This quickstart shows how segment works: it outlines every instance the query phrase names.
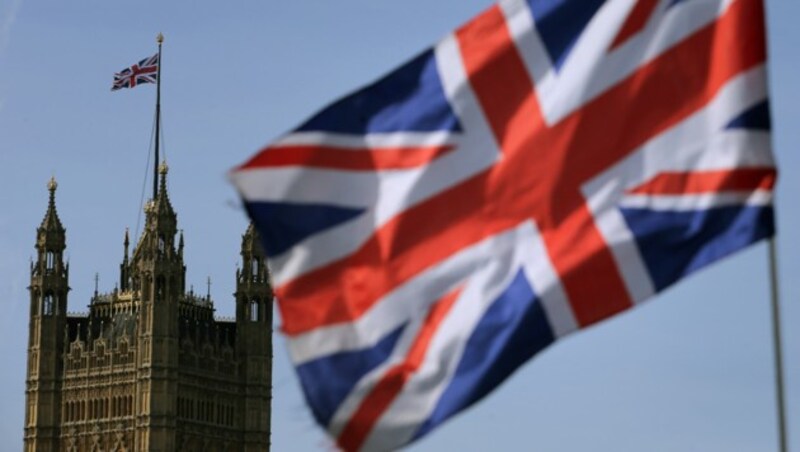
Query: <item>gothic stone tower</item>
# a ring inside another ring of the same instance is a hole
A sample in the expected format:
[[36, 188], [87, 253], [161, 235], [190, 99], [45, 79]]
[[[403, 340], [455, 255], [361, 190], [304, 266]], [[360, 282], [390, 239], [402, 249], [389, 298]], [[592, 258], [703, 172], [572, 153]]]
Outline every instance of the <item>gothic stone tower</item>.
[[136, 422], [136, 443], [145, 450], [176, 450], [176, 417], [173, 412], [177, 402], [178, 382], [178, 316], [180, 296], [184, 291], [185, 266], [183, 265], [182, 250], [176, 247], [177, 217], [170, 202], [166, 188], [166, 166], [162, 164], [160, 185], [157, 198], [147, 204], [145, 230], [134, 253], [130, 267], [134, 290], [138, 291], [140, 298], [139, 320], [136, 333], [139, 345], [136, 363], [138, 384], [135, 396], [135, 402], [140, 413]]
[[95, 292], [84, 315], [67, 315], [68, 265], [64, 263], [65, 231], [57, 215], [55, 201], [56, 182], [51, 180], [48, 210], [37, 232], [37, 261], [31, 264], [31, 301], [25, 432], [25, 451], [268, 451], [270, 438], [272, 294], [267, 267], [254, 229], [251, 225], [242, 238], [242, 264], [236, 275], [236, 319], [216, 319], [211, 295], [201, 296], [186, 290], [186, 268], [183, 258], [184, 240], [166, 189], [167, 167], [162, 164], [158, 195], [146, 205], [146, 225], [143, 233], [129, 256], [130, 240], [126, 231], [118, 286], [108, 293]]
[[271, 334], [267, 334], [272, 323], [272, 293], [269, 281], [269, 274], [264, 255], [257, 232], [251, 222], [242, 239], [242, 269], [237, 271], [236, 309], [237, 329], [241, 336], [237, 344], [239, 355], [243, 357], [240, 363], [240, 371], [246, 383], [245, 401], [240, 414], [246, 421], [245, 448], [248, 452], [260, 450], [259, 446], [269, 439], [271, 414], [269, 408], [271, 401], [272, 347]]
[[29, 341], [28, 350], [25, 438], [26, 451], [57, 451], [59, 443], [61, 403], [61, 379], [63, 368], [61, 352], [64, 344], [63, 332], [65, 327], [68, 286], [68, 265], [64, 264], [63, 253], [66, 247], [65, 232], [57, 213], [55, 203], [56, 182], [52, 178], [48, 185], [50, 194], [47, 212], [37, 231], [36, 249], [38, 258], [31, 264]]

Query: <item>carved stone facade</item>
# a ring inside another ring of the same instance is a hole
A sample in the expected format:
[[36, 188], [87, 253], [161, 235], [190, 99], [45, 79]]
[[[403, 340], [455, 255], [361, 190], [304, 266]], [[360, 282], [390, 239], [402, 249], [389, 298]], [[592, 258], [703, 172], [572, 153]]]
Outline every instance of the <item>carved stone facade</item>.
[[242, 268], [236, 272], [236, 318], [228, 320], [215, 319], [212, 299], [186, 290], [183, 235], [178, 233], [176, 216], [166, 190], [167, 166], [162, 165], [158, 195], [146, 205], [146, 227], [130, 256], [127, 231], [118, 287], [108, 294], [93, 294], [87, 315], [67, 314], [69, 265], [64, 260], [66, 236], [55, 206], [56, 181], [51, 180], [49, 205], [44, 219], [37, 231], [37, 260], [31, 264], [30, 313], [24, 451], [268, 451], [270, 438], [272, 293], [264, 255], [252, 224], [242, 238]]

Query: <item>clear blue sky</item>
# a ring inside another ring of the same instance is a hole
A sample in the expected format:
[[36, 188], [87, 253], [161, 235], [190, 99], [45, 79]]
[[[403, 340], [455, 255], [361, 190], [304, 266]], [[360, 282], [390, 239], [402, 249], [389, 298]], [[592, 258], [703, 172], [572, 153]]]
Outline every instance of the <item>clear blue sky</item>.
[[[102, 290], [111, 290], [117, 278], [125, 227], [136, 229], [153, 116], [155, 86], [109, 93], [113, 73], [157, 51], [154, 37], [160, 30], [166, 35], [163, 60], [163, 121], [172, 200], [185, 233], [188, 282], [203, 290], [208, 274], [219, 315], [233, 315], [234, 276], [241, 234], [247, 225], [234, 191], [225, 178], [227, 170], [331, 100], [371, 80], [426, 47], [491, 3], [487, 0], [304, 0], [257, 2], [110, 2], [106, 0], [0, 0], [0, 320], [2, 369], [0, 379], [0, 452], [21, 450], [28, 315], [28, 258], [34, 254], [35, 231], [46, 209], [48, 177], [58, 177], [58, 211], [66, 227], [71, 271], [70, 311], [85, 310], [98, 271]], [[450, 422], [408, 450], [675, 451], [775, 451], [776, 430], [765, 244], [760, 244], [686, 280], [648, 304], [560, 342], [534, 359], [485, 401]], [[768, 0], [770, 72], [776, 153], [782, 171], [777, 193], [790, 435], [795, 450], [800, 450], [800, 219], [798, 208], [800, 156], [800, 26], [800, 1]], [[276, 452], [330, 450], [330, 445], [306, 409], [280, 337], [276, 338], [272, 442]]]

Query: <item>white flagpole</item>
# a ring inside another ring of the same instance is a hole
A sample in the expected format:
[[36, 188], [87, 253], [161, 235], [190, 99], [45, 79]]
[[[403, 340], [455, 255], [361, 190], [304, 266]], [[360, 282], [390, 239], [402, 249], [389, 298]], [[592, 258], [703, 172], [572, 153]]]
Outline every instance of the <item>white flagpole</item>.
[[779, 452], [787, 452], [786, 418], [785, 413], [784, 387], [783, 378], [783, 366], [780, 317], [780, 309], [778, 283], [777, 254], [775, 237], [770, 237], [769, 243], [770, 280], [771, 290], [771, 302], [773, 341], [775, 368], [776, 403], [779, 439]]

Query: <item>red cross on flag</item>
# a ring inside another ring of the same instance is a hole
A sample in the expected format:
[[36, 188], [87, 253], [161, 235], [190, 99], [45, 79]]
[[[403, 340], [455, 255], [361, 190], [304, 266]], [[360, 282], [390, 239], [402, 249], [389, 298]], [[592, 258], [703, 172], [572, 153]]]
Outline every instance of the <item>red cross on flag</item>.
[[113, 84], [111, 90], [113, 91], [125, 88], [132, 88], [143, 83], [157, 83], [158, 77], [159, 53], [142, 60], [128, 68], [124, 69], [118, 73], [115, 74]]
[[419, 438], [456, 413], [481, 399], [536, 353], [562, 337], [643, 302], [689, 274], [774, 233], [772, 195], [776, 172], [771, 152], [763, 10], [761, 0], [503, 0], [382, 79], [335, 102], [265, 148], [230, 173], [268, 253], [283, 330], [307, 400], [317, 420], [344, 450], [393, 450]]

